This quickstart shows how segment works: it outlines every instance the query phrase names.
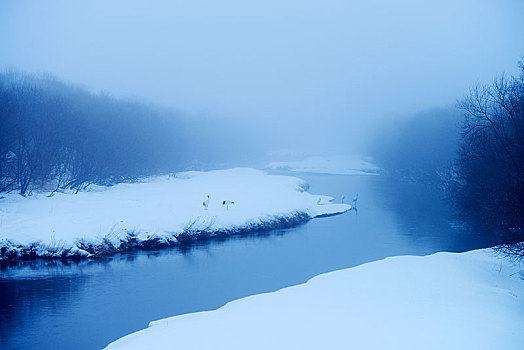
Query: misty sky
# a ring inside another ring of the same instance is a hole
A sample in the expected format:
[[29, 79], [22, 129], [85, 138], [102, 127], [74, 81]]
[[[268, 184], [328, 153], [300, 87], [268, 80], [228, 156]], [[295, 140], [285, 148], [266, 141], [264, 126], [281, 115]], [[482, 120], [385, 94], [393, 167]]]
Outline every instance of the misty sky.
[[516, 73], [516, 63], [524, 53], [524, 1], [515, 0], [363, 1], [289, 1], [203, 0], [177, 1], [143, 0], [37, 1], [5, 0], [0, 2], [0, 66], [32, 71], [50, 72], [62, 79], [83, 85], [96, 91], [106, 90], [117, 96], [136, 98], [195, 114], [203, 114], [251, 120], [284, 130], [297, 139], [312, 144], [327, 142], [342, 148], [356, 146], [376, 122], [429, 108], [454, 104], [477, 81], [489, 82], [496, 73]]

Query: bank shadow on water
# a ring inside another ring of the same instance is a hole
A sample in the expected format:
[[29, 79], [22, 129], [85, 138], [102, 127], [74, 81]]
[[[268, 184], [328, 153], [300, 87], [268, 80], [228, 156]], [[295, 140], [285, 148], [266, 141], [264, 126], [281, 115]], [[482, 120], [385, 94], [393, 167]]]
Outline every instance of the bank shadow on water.
[[410, 240], [415, 244], [419, 242], [424, 247], [432, 247], [438, 251], [459, 252], [489, 247], [498, 243], [495, 238], [480, 234], [472, 230], [470, 225], [462, 220], [459, 215], [454, 209], [449, 194], [442, 185], [413, 182], [401, 181], [391, 177], [384, 176], [382, 180], [376, 183], [375, 189], [377, 194], [383, 194], [383, 205], [393, 212], [400, 226], [401, 237]]
[[464, 251], [490, 245], [479, 237], [462, 229], [455, 223], [445, 202], [436, 196], [378, 176], [347, 176], [308, 174], [295, 174], [310, 183], [309, 192], [330, 195], [339, 203], [342, 195], [351, 199], [355, 193], [359, 192], [358, 211], [327, 218], [316, 219], [295, 228], [268, 232], [249, 233], [159, 251], [135, 252], [97, 261], [62, 264], [37, 263], [3, 269], [0, 276], [0, 349], [100, 349], [117, 338], [146, 327], [150, 321], [184, 313], [215, 309], [232, 300], [254, 294], [272, 291], [304, 282], [317, 274], [357, 265], [395, 255], [412, 254], [420, 255], [443, 251]]

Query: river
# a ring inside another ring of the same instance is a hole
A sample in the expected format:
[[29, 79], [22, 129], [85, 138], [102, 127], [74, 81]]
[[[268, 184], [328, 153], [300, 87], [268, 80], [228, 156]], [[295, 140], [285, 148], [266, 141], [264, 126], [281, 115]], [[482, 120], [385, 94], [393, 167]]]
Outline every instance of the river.
[[396, 255], [425, 255], [440, 251], [460, 252], [490, 246], [488, 242], [462, 228], [453, 219], [446, 201], [427, 189], [396, 183], [379, 176], [352, 176], [309, 174], [295, 174], [311, 184], [309, 192], [334, 196], [339, 201], [342, 194], [351, 199], [358, 191], [358, 212], [352, 211], [338, 216], [316, 219], [296, 228], [261, 234], [244, 235], [222, 240], [215, 240], [186, 249], [170, 249], [154, 252], [136, 252], [102, 260], [66, 264], [55, 261], [37, 261], [17, 266], [3, 266], [0, 272], [0, 349], [99, 349], [120, 337], [146, 327], [149, 321], [185, 313], [215, 309], [232, 300], [254, 294], [262, 293], [301, 283], [321, 273], [354, 266]]

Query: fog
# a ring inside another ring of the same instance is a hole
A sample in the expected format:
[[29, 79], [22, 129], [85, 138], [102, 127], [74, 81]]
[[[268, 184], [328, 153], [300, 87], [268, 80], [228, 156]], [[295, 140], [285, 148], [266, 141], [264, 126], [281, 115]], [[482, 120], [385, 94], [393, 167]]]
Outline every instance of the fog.
[[[0, 0], [0, 349], [100, 349], [109, 344], [150, 348], [183, 346], [184, 337], [195, 342], [197, 334], [219, 348], [260, 346], [237, 331], [242, 327], [217, 327], [216, 316], [235, 321], [236, 316], [258, 335], [270, 335], [271, 348], [285, 348], [287, 344], [324, 344], [327, 336], [331, 349], [362, 338], [366, 348], [380, 347], [381, 339], [365, 339], [367, 334], [383, 333], [409, 349], [423, 343], [434, 347], [523, 349], [524, 301], [524, 253], [524, 0]], [[264, 292], [262, 308], [241, 309]], [[285, 310], [278, 299], [302, 291]], [[209, 316], [209, 329], [202, 323], [184, 328], [184, 320], [194, 321]], [[274, 331], [283, 321], [270, 319], [273, 314], [290, 321], [280, 333]], [[488, 246], [517, 264], [496, 260]], [[396, 303], [388, 306], [377, 290]], [[140, 338], [144, 333], [158, 336], [151, 341]], [[443, 276], [453, 266], [457, 277]], [[150, 324], [157, 328], [132, 334]], [[353, 314], [339, 312], [359, 305]], [[308, 336], [303, 325], [316, 326]], [[401, 320], [397, 330], [388, 320]]]
[[[204, 0], [182, 1], [93, 0], [88, 1], [50, 0], [44, 1], [6, 1], [0, 3], [0, 66], [35, 72], [48, 72], [63, 80], [80, 84], [93, 91], [107, 91], [117, 97], [132, 98], [176, 110], [190, 118], [213, 118], [217, 127], [232, 128], [236, 125], [247, 125], [258, 132], [256, 140], [264, 151], [283, 149], [337, 153], [361, 152], [378, 124], [431, 108], [452, 106], [476, 82], [488, 82], [498, 73], [516, 71], [516, 63], [524, 52], [524, 2], [516, 0], [418, 1], [413, 0], [389, 1], [219, 1]], [[235, 143], [235, 132], [243, 129], [226, 131], [226, 142]]]

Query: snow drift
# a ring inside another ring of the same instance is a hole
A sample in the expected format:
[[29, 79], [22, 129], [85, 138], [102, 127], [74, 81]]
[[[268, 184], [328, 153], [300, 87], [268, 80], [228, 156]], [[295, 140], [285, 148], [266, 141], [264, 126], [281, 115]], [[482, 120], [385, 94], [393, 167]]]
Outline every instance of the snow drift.
[[441, 253], [424, 257], [407, 256], [390, 258], [356, 267], [317, 276], [304, 284], [283, 289], [273, 293], [257, 295], [234, 301], [217, 310], [183, 315], [152, 322], [148, 328], [122, 338], [109, 345], [107, 349], [254, 349], [513, 349], [521, 349], [524, 342], [524, 316], [524, 282], [519, 278], [518, 267], [497, 259], [484, 250], [459, 254]]
[[[291, 227], [305, 222], [316, 217], [342, 213], [352, 208], [346, 204], [334, 204], [331, 197], [310, 194], [306, 192], [307, 184], [295, 177], [270, 175], [258, 170], [241, 168], [204, 172], [186, 172], [175, 175], [150, 178], [140, 183], [121, 184], [110, 187], [93, 186], [86, 191], [77, 194], [57, 193], [52, 197], [40, 193], [26, 198], [13, 193], [0, 200], [0, 259], [8, 259], [42, 257], [49, 258], [81, 258], [96, 255], [105, 255], [136, 248], [149, 249], [249, 231], [258, 231]], [[209, 201], [207, 210], [203, 205], [208, 194]], [[224, 201], [235, 202], [229, 206], [223, 205]]]

